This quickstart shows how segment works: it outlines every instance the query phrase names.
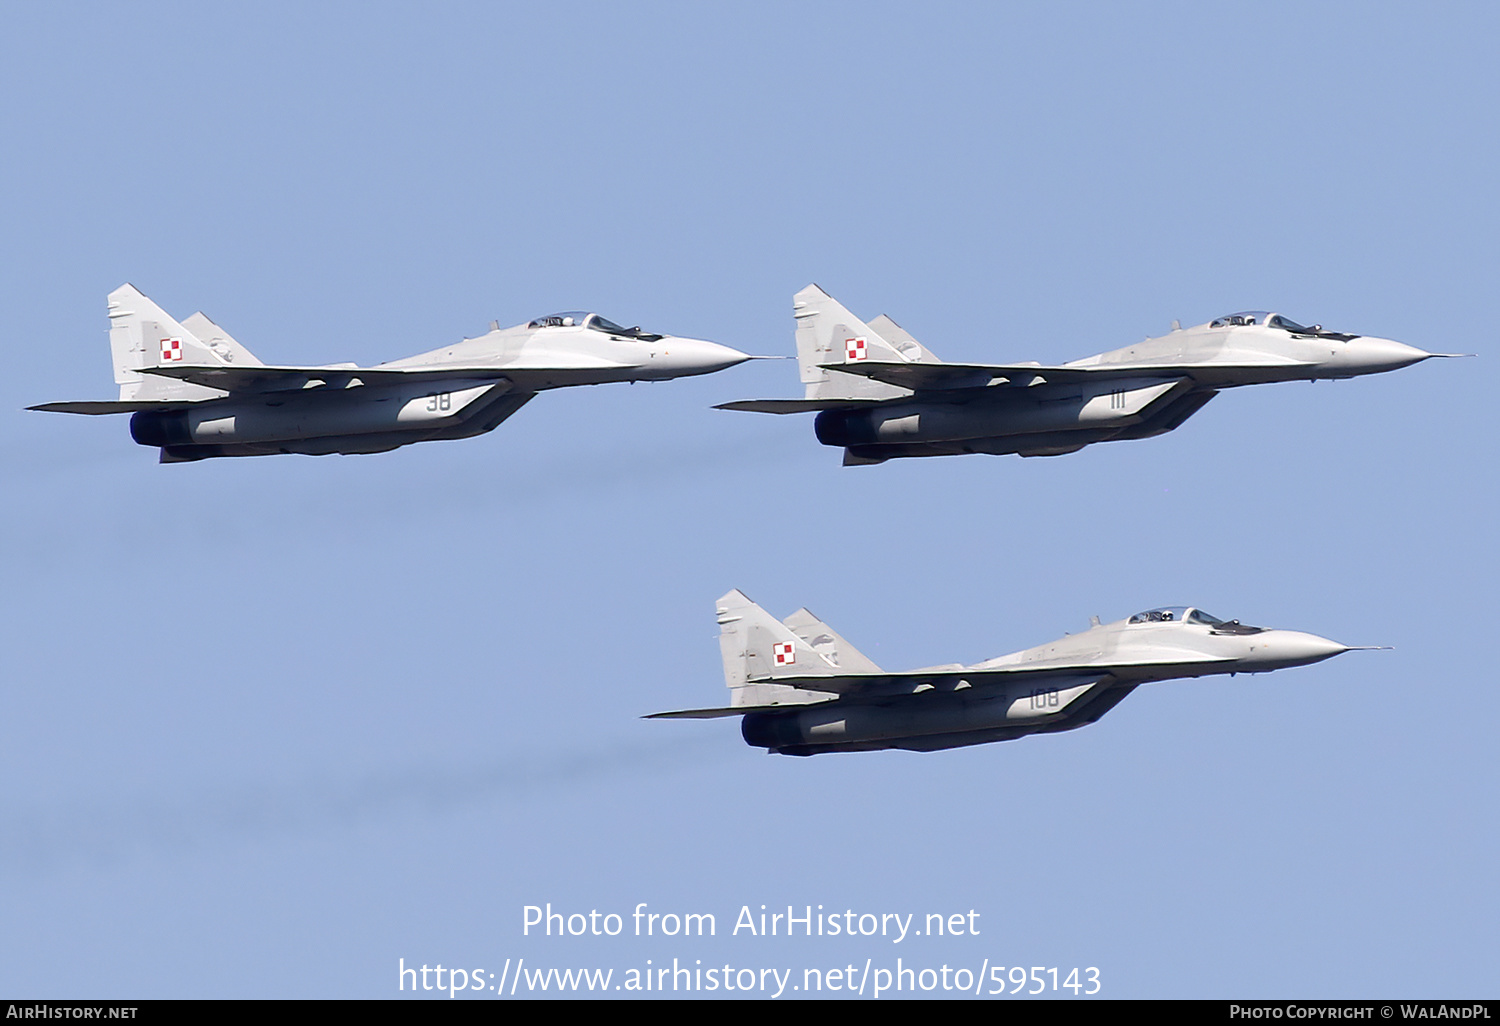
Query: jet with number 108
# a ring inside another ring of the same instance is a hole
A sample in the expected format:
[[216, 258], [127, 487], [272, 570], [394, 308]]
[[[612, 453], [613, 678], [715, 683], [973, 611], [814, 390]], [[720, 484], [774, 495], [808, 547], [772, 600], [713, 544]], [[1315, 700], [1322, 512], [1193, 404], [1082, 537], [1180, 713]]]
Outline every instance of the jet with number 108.
[[267, 366], [200, 312], [180, 324], [128, 283], [109, 294], [110, 340], [119, 400], [46, 403], [30, 409], [81, 414], [132, 413], [131, 434], [139, 444], [161, 448], [161, 462], [182, 462], [214, 457], [296, 453], [312, 455], [384, 452], [413, 442], [473, 437], [493, 430], [542, 390], [578, 385], [663, 380], [718, 371], [753, 357], [717, 343], [622, 327], [595, 313], [574, 312], [551, 315], [503, 330], [494, 322], [487, 334], [368, 369], [352, 364], [313, 366]]
[[1260, 673], [1314, 663], [1356, 649], [1309, 633], [1247, 626], [1236, 620], [1224, 621], [1192, 607], [1158, 607], [1106, 625], [1093, 618], [1090, 629], [1043, 645], [971, 665], [948, 664], [907, 672], [886, 672], [805, 608], [780, 622], [736, 589], [716, 602], [721, 650], [730, 706], [653, 714], [650, 718], [694, 719], [741, 716], [744, 741], [774, 754], [801, 755], [894, 749], [929, 752], [1074, 729], [1095, 722], [1144, 683], [1221, 674]]
[[1185, 329], [1175, 324], [1168, 335], [1061, 365], [944, 363], [884, 314], [866, 325], [814, 284], [794, 296], [797, 348], [806, 395], [801, 399], [762, 399], [731, 402], [717, 408], [780, 414], [817, 411], [815, 430], [820, 443], [845, 449], [844, 465], [875, 464], [892, 458], [976, 453], [1047, 456], [1071, 453], [1095, 442], [1153, 437], [1174, 430], [1225, 388], [1261, 383], [1344, 378], [1393, 370], [1439, 356], [1399, 342], [1308, 327], [1273, 312], [1244, 312]]

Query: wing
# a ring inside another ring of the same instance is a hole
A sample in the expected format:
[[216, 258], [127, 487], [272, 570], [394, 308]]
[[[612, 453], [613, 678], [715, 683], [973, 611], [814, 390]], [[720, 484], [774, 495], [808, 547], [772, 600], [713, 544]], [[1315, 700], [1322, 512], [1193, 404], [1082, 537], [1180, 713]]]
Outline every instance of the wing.
[[956, 669], [944, 669], [934, 672], [859, 674], [836, 676], [821, 676], [775, 677], [773, 683], [791, 686], [795, 688], [836, 694], [845, 699], [854, 698], [874, 699], [914, 694], [925, 690], [956, 691], [971, 687], [986, 687], [1004, 684], [1023, 685], [1031, 680], [1059, 687], [1064, 680], [1070, 684], [1094, 682], [1108, 675], [1108, 670], [1081, 671], [1078, 667], [1064, 667], [1054, 671], [1040, 671], [1033, 669], [1009, 671], [980, 671]]
[[297, 390], [317, 386], [341, 388], [356, 380], [367, 385], [388, 385], [435, 380], [510, 381], [518, 390], [533, 390], [561, 385], [597, 383], [599, 373], [629, 369], [627, 364], [580, 354], [550, 353], [544, 362], [524, 357], [488, 366], [466, 366], [446, 364], [389, 365], [365, 369], [351, 364], [316, 367], [205, 365], [164, 365], [141, 368], [144, 373], [172, 378], [231, 392], [269, 392]]
[[1091, 666], [1086, 665], [977, 667], [946, 666], [904, 673], [780, 676], [763, 680], [802, 689], [837, 694], [843, 697], [875, 698], [917, 693], [929, 689], [954, 691], [968, 687], [1023, 686], [1032, 681], [1049, 686], [1076, 685], [1103, 679], [1122, 669], [1168, 668], [1195, 665], [1207, 666], [1235, 663], [1233, 657], [1213, 657], [1195, 653], [1185, 653], [1179, 657], [1159, 657], [1147, 660]]
[[224, 391], [257, 393], [298, 390], [317, 385], [334, 388], [345, 387], [354, 379], [372, 385], [420, 381], [426, 379], [500, 380], [510, 376], [496, 368], [426, 367], [394, 370], [356, 367], [301, 367], [164, 365], [140, 369], [143, 373], [172, 378]]
[[[1034, 364], [1012, 365], [987, 365], [944, 363], [924, 364], [871, 361], [825, 365], [824, 369], [862, 376], [912, 390], [952, 389], [982, 387], [997, 379], [1025, 381], [1038, 376], [1056, 382], [1095, 380], [1095, 374], [1077, 368], [1049, 367]], [[1139, 376], [1139, 368], [1132, 371], [1132, 376]]]
[[1104, 381], [1119, 378], [1136, 378], [1146, 375], [1157, 377], [1190, 377], [1198, 370], [1219, 372], [1239, 368], [1252, 369], [1310, 367], [1315, 365], [1309, 361], [1268, 360], [1261, 362], [1154, 364], [1101, 364], [1062, 366], [1045, 366], [1038, 364], [999, 365], [942, 363], [930, 364], [866, 361], [824, 365], [824, 369], [862, 376], [915, 391], [984, 387], [997, 380], [1026, 384], [1038, 378], [1053, 383]]

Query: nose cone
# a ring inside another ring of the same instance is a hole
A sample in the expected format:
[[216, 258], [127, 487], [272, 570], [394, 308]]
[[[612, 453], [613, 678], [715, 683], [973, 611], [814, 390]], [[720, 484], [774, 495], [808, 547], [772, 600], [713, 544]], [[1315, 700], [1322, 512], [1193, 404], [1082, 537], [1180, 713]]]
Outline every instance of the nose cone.
[[661, 339], [657, 345], [659, 355], [654, 359], [664, 378], [712, 373], [738, 364], [750, 359], [749, 355], [732, 348], [710, 341], [671, 336]]
[[1269, 630], [1256, 637], [1252, 658], [1257, 662], [1263, 662], [1269, 669], [1305, 665], [1318, 662], [1349, 651], [1349, 647], [1329, 639], [1308, 633], [1284, 630]]
[[1360, 336], [1343, 343], [1344, 351], [1335, 358], [1334, 365], [1351, 376], [1389, 371], [1405, 367], [1429, 358], [1434, 355], [1412, 346], [1389, 339]]

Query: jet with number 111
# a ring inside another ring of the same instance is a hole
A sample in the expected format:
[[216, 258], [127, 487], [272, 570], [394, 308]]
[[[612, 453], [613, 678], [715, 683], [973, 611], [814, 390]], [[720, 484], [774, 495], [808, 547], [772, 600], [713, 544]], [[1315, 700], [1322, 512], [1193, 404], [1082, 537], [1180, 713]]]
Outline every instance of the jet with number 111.
[[893, 458], [977, 453], [1047, 456], [1071, 453], [1095, 442], [1147, 438], [1174, 430], [1225, 388], [1261, 383], [1346, 378], [1393, 370], [1434, 357], [1460, 355], [1429, 353], [1400, 342], [1309, 327], [1272, 312], [1243, 312], [1185, 329], [1174, 324], [1170, 334], [1061, 365], [944, 363], [884, 314], [866, 325], [814, 284], [794, 296], [797, 348], [806, 395], [800, 399], [762, 399], [731, 402], [717, 408], [779, 414], [817, 411], [815, 432], [822, 444], [844, 448], [844, 465], [876, 464]]

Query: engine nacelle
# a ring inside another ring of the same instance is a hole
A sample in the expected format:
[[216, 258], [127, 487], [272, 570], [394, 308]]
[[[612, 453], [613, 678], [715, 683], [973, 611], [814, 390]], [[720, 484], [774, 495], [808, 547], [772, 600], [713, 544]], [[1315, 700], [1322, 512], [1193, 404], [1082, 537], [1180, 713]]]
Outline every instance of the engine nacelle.
[[1191, 386], [1185, 378], [1112, 380], [1086, 385], [1044, 385], [1024, 387], [995, 386], [964, 402], [886, 402], [874, 407], [820, 411], [815, 422], [815, 433], [822, 444], [839, 447], [932, 443], [1060, 431], [1122, 428], [1138, 422], [1149, 409], [1168, 397]]
[[503, 399], [507, 387], [490, 382], [455, 387], [451, 381], [443, 383], [447, 391], [435, 392], [417, 383], [393, 389], [362, 386], [324, 391], [270, 393], [255, 399], [213, 400], [174, 410], [151, 410], [134, 413], [130, 423], [132, 438], [139, 444], [167, 449], [191, 446], [234, 447], [400, 432], [422, 433], [446, 428], [492, 406], [495, 392]]
[[192, 443], [191, 431], [188, 424], [188, 414], [186, 410], [140, 411], [133, 414], [130, 421], [130, 432], [134, 441], [140, 445], [165, 448], [171, 446], [188, 445]]
[[823, 702], [797, 709], [746, 713], [741, 722], [742, 734], [748, 745], [789, 753], [898, 747], [931, 750], [945, 746], [941, 736], [985, 734], [988, 740], [997, 740], [996, 731], [1008, 736], [1069, 728], [1070, 722], [1087, 723], [1087, 707], [1109, 691], [1110, 683], [1096, 674], [1061, 675], [1013, 690], [989, 687], [938, 692], [929, 691], [878, 704], [853, 701]]

